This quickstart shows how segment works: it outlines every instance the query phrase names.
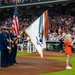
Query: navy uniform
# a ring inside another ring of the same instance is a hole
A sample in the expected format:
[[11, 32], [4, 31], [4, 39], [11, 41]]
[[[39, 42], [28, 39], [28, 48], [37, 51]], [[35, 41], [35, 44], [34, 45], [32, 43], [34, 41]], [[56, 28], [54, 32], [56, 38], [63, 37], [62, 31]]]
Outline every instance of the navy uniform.
[[16, 59], [17, 51], [17, 47], [18, 39], [15, 37], [13, 37], [13, 41], [12, 48], [12, 64], [17, 64]]
[[7, 46], [7, 36], [5, 32], [5, 28], [2, 28], [1, 30], [2, 32], [0, 34], [0, 44], [1, 56], [1, 67], [7, 67], [8, 66], [7, 61], [7, 49], [8, 51]]
[[15, 36], [12, 30], [10, 30], [10, 37], [12, 41], [11, 46], [12, 51], [11, 52], [10, 60], [11, 60], [10, 64], [12, 65], [16, 63], [16, 59], [17, 49], [17, 45], [18, 39], [16, 35]]
[[10, 41], [8, 41], [10, 45], [11, 49], [12, 50], [8, 52], [8, 63], [9, 67], [11, 65], [13, 65], [13, 61], [16, 53], [14, 47], [14, 43], [13, 38], [17, 37], [13, 34], [14, 33], [10, 31], [12, 31], [10, 28], [8, 35], [7, 33], [8, 37], [8, 40]]
[[[8, 56], [7, 63], [8, 61], [8, 66], [10, 66], [12, 62], [12, 47], [11, 50], [8, 50]], [[7, 34], [8, 41], [8, 45], [11, 47], [12, 44], [11, 35], [9, 32], [9, 30]]]

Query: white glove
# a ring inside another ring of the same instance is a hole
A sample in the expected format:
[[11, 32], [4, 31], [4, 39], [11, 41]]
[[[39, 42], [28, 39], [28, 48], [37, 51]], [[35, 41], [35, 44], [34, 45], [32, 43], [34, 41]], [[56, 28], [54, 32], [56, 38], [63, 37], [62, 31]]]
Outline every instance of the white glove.
[[19, 38], [22, 36], [19, 36], [21, 35], [17, 36]]
[[7, 48], [8, 49], [10, 50], [11, 49], [8, 45]]
[[12, 42], [11, 38], [9, 41]]

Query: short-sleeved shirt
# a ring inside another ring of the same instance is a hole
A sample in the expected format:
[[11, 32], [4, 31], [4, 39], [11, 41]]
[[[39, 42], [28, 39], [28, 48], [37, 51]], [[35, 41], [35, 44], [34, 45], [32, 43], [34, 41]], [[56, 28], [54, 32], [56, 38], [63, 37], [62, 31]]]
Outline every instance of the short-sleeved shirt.
[[65, 43], [65, 54], [69, 54], [72, 55], [72, 49], [71, 42], [69, 40], [65, 40], [64, 45]]

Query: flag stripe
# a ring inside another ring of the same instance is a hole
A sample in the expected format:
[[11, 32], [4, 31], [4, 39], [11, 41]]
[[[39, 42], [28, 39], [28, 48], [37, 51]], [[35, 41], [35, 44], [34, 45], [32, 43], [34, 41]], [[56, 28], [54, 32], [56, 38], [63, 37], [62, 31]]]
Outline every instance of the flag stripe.
[[15, 22], [16, 26], [15, 24], [16, 32], [17, 36], [18, 34], [18, 22], [17, 24], [18, 20], [17, 22], [17, 17], [15, 17]]
[[40, 16], [39, 25], [39, 34], [41, 32], [43, 27], [42, 28], [43, 22], [43, 15]]
[[45, 20], [46, 18], [45, 23], [45, 32], [47, 39], [49, 37], [48, 33], [49, 34], [48, 32], [49, 28], [49, 20], [48, 15], [48, 11], [46, 9], [45, 16], [46, 17]]

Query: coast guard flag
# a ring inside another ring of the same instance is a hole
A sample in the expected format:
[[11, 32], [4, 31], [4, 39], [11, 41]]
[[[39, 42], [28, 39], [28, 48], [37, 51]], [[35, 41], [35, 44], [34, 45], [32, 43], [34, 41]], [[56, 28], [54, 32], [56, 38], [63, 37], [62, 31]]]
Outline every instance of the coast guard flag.
[[46, 20], [46, 11], [36, 20], [35, 21], [35, 22], [30, 25], [25, 31], [28, 35], [30, 37], [31, 41], [35, 47], [37, 51], [38, 51], [42, 58], [43, 56], [43, 49], [46, 48], [46, 44], [45, 35], [45, 26], [46, 22], [45, 24]]
[[19, 28], [18, 17], [17, 6], [15, 5], [13, 17], [12, 28], [13, 31], [16, 36], [20, 35], [19, 34]]

